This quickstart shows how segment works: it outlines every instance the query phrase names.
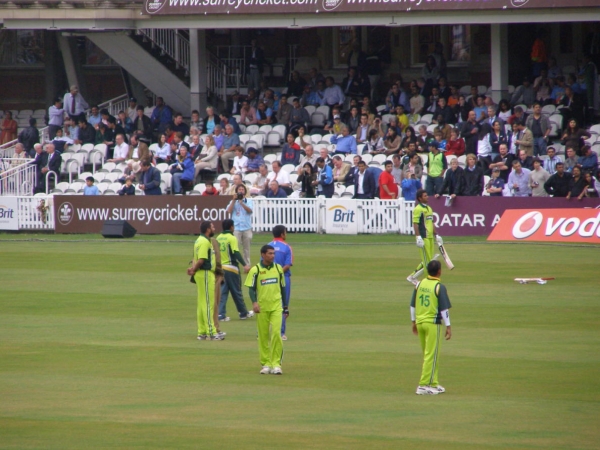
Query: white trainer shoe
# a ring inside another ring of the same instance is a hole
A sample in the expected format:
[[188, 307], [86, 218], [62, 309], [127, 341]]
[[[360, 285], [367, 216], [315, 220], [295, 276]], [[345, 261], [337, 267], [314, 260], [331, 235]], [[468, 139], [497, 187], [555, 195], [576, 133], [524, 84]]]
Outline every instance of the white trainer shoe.
[[429, 386], [418, 386], [416, 392], [417, 395], [437, 395], [439, 392], [433, 388]]
[[260, 372], [260, 374], [267, 374], [271, 373], [271, 371], [270, 367], [266, 366], [263, 366], [263, 367]]
[[271, 372], [271, 374], [278, 375], [282, 375], [282, 369], [279, 367], [275, 367]]
[[440, 394], [445, 392], [446, 391], [444, 387], [440, 385], [434, 387], [430, 386], [429, 387], [430, 389], [435, 390]]
[[197, 339], [200, 340], [207, 340], [208, 336], [206, 335], [198, 335]]
[[255, 314], [253, 310], [249, 310], [247, 314], [247, 318], [255, 317], [254, 316]]

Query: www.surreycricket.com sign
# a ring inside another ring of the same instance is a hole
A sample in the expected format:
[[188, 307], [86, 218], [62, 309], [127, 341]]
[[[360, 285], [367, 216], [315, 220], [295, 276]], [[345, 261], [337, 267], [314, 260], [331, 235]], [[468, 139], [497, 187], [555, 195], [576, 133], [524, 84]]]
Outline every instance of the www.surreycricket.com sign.
[[598, 7], [598, 0], [146, 0], [144, 4], [144, 13], [156, 15], [223, 14], [237, 13], [246, 14], [273, 14], [334, 12], [391, 12], [395, 13], [415, 11], [444, 11], [503, 10], [519, 8], [524, 9]]

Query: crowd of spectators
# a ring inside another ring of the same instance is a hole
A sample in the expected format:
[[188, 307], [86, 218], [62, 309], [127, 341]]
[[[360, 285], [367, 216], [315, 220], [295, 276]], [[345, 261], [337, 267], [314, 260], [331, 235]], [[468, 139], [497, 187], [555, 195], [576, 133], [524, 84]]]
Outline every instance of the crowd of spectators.
[[[247, 194], [279, 198], [333, 196], [342, 185], [355, 198], [400, 198], [412, 200], [417, 189], [424, 187], [430, 195], [553, 196], [577, 197], [597, 195], [598, 156], [586, 140], [595, 137], [583, 125], [590, 125], [597, 112], [587, 84], [598, 83], [587, 76], [591, 62], [587, 57], [580, 74], [563, 74], [552, 58], [534, 79], [525, 79], [509, 97], [496, 104], [491, 95], [481, 94], [475, 85], [468, 96], [447, 80], [439, 55], [431, 54], [420, 78], [406, 83], [396, 78], [383, 97], [380, 85], [371, 85], [375, 78], [360, 64], [351, 66], [341, 83], [312, 69], [306, 77], [293, 71], [285, 93], [270, 88], [259, 78], [254, 80], [245, 96], [233, 93], [222, 112], [209, 105], [204, 114], [194, 110], [188, 122], [158, 97], [153, 108], [144, 108], [132, 97], [128, 108], [115, 116], [93, 104], [86, 115], [88, 106], [75, 85], [48, 109], [50, 141], [40, 152], [39, 134], [35, 120], [19, 134], [18, 155], [29, 155], [41, 176], [58, 159], [50, 153], [59, 155], [71, 144], [105, 144], [107, 161], [127, 164], [121, 183], [130, 181], [147, 194], [161, 194], [159, 164], [167, 163], [171, 176], [170, 193], [181, 194], [191, 190], [198, 181], [206, 181], [205, 195], [230, 195], [247, 178]], [[266, 161], [263, 149], [244, 145], [239, 138], [245, 127], [280, 124], [286, 128], [278, 159]], [[4, 115], [1, 139], [7, 139], [16, 134], [9, 114]], [[542, 107], [552, 105], [561, 123], [552, 122]], [[316, 107], [322, 107], [323, 122], [312, 120]], [[315, 143], [310, 136], [319, 134], [326, 142]], [[349, 64], [365, 61], [359, 57], [349, 60]], [[35, 188], [43, 191], [45, 180]], [[214, 181], [220, 173], [228, 176]]]

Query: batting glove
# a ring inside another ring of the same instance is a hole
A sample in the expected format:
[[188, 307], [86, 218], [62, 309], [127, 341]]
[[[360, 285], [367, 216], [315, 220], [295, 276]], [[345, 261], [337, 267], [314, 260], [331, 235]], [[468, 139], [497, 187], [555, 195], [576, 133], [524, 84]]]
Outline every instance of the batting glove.
[[416, 240], [416, 244], [418, 248], [423, 248], [424, 246], [424, 241], [422, 237], [420, 236], [418, 236]]
[[289, 315], [289, 309], [286, 307], [284, 307], [283, 311], [283, 315], [285, 315], [286, 319]]
[[443, 244], [443, 240], [441, 236], [437, 235], [436, 238], [436, 239], [438, 246], [442, 246]]

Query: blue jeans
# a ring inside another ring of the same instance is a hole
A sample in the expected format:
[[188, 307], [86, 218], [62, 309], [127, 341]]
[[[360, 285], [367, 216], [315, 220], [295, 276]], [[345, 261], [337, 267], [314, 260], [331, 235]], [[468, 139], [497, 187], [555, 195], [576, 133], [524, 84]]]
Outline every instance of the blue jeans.
[[173, 194], [177, 194], [181, 193], [182, 188], [181, 185], [181, 179], [183, 175], [183, 172], [177, 172], [172, 175], [172, 180], [171, 193]]
[[443, 177], [433, 177], [428, 175], [426, 181], [426, 186], [425, 188], [429, 196], [432, 196], [441, 191], [441, 189], [443, 185]]
[[547, 150], [547, 143], [545, 139], [546, 138], [540, 137], [538, 138], [534, 138], [534, 156], [538, 156], [545, 155], [547, 154], [546, 148]]
[[239, 274], [225, 270], [224, 271], [224, 282], [221, 289], [221, 297], [219, 307], [219, 319], [226, 317], [226, 304], [230, 291], [234, 302], [240, 317], [244, 317], [249, 313], [245, 305], [241, 287], [241, 279]]

